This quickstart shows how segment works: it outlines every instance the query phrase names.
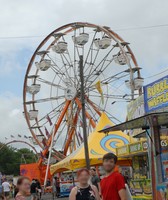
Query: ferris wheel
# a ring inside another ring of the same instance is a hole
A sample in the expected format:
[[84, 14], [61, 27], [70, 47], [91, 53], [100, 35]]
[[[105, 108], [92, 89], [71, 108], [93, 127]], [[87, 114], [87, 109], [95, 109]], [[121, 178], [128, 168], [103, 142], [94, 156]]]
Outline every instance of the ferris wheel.
[[37, 143], [43, 150], [44, 156], [48, 151], [49, 146], [50, 148], [53, 132], [54, 138], [54, 148], [62, 151], [64, 155], [75, 150], [84, 141], [81, 134], [83, 126], [81, 110], [82, 105], [81, 100], [81, 95], [79, 67], [80, 56], [83, 56], [83, 64], [85, 103], [85, 111], [87, 126], [87, 131], [89, 135], [95, 127], [98, 120], [103, 110], [113, 122], [117, 122], [119, 117], [115, 115], [113, 104], [117, 102], [118, 112], [121, 112], [122, 105], [134, 99], [140, 94], [143, 83], [143, 79], [140, 74], [140, 70], [133, 53], [130, 48], [128, 43], [126, 42], [108, 27], [88, 23], [78, 22], [65, 25], [55, 30], [46, 37], [37, 48], [32, 57], [28, 66], [27, 71], [25, 76], [23, 98], [24, 106], [24, 112], [27, 123], [32, 135]]

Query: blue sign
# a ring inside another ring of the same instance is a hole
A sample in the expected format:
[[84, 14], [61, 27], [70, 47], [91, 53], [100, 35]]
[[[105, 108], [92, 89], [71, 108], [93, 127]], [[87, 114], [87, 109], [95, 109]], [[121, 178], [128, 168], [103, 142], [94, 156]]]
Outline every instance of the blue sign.
[[168, 75], [158, 80], [143, 87], [144, 91], [144, 97], [145, 113], [148, 113], [160, 110], [162, 111], [166, 110], [167, 107], [168, 109]]

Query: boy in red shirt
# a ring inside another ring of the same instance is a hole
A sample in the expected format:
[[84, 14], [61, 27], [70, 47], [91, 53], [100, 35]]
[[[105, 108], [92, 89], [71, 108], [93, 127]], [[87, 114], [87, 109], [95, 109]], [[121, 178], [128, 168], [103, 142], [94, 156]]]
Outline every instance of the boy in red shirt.
[[104, 155], [103, 160], [103, 166], [106, 173], [106, 175], [101, 181], [101, 192], [103, 200], [127, 200], [126, 194], [124, 177], [119, 173], [114, 171], [116, 164], [117, 160], [117, 156], [115, 154], [111, 153], [108, 153]]

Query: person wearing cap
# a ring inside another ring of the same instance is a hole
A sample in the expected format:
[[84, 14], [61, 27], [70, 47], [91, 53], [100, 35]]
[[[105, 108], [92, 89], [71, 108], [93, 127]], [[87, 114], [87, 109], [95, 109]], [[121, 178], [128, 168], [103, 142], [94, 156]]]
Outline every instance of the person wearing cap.
[[91, 167], [90, 172], [91, 176], [91, 180], [90, 180], [92, 185], [96, 186], [99, 192], [99, 193], [101, 197], [101, 189], [100, 184], [100, 180], [96, 173], [96, 168], [95, 167]]

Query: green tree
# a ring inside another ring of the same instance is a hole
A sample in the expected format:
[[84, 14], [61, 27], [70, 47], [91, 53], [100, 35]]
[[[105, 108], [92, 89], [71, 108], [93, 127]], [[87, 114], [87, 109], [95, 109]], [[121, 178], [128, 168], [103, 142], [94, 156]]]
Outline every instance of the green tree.
[[37, 158], [33, 151], [30, 150], [26, 148], [18, 149], [14, 148], [10, 146], [6, 146], [2, 143], [0, 143], [0, 172], [3, 172], [1, 173], [10, 175], [12, 174], [15, 175], [19, 175], [20, 173], [20, 164], [27, 163], [25, 164], [32, 163], [36, 162], [36, 160]]

